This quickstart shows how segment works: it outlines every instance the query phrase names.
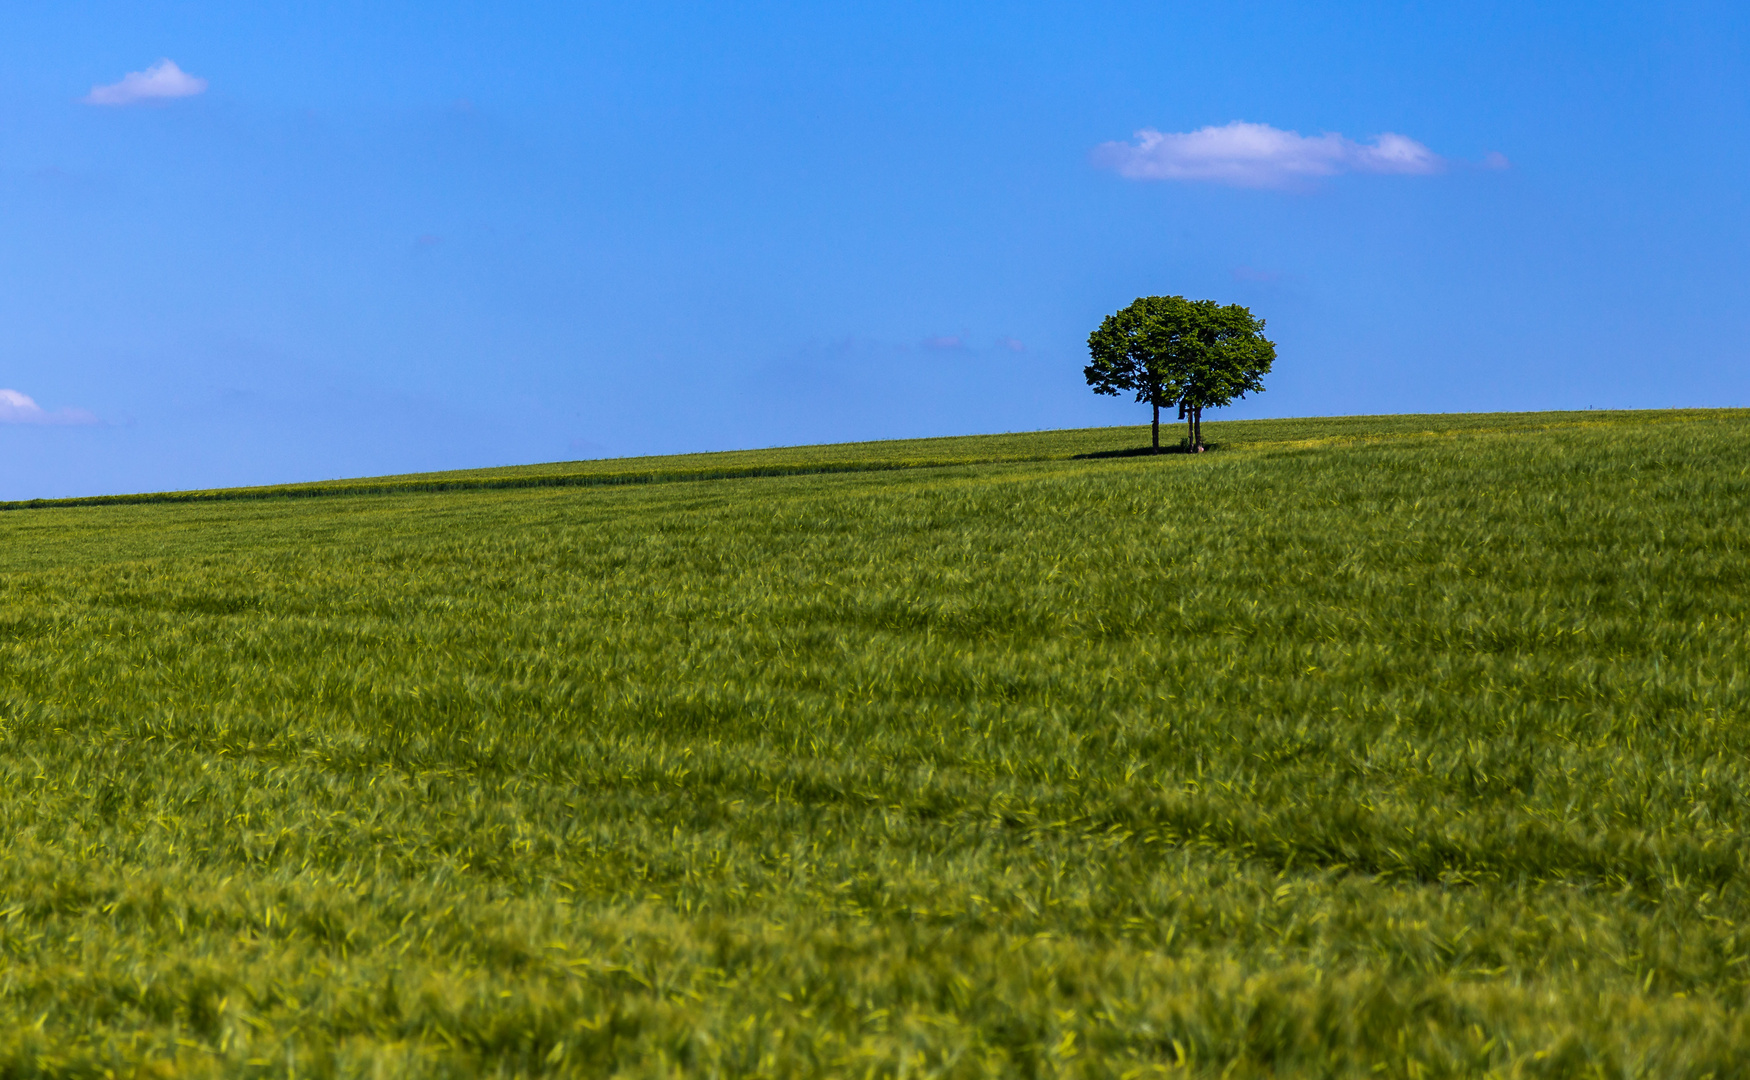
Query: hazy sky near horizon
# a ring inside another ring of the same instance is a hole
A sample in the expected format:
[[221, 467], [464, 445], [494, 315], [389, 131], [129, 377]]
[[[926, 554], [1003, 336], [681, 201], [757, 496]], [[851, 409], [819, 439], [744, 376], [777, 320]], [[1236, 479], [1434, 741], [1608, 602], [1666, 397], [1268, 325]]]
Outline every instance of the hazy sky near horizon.
[[1267, 319], [1281, 357], [1266, 393], [1224, 415], [1750, 405], [1750, 62], [1750, 18], [1742, 4], [565, 3], [409, 3], [88, 3], [22, 6], [8, 15], [9, 55], [0, 80], [0, 499], [243, 484], [603, 456], [1138, 422], [1144, 407], [1091, 394], [1081, 379], [1087, 333], [1137, 295], [1174, 293], [1247, 304]]

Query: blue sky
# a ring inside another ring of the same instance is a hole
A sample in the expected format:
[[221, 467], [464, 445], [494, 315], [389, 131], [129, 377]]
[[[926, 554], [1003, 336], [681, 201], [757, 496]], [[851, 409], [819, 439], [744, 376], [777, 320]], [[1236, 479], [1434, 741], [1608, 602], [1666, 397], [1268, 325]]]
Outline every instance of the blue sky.
[[274, 482], [600, 456], [1143, 421], [1143, 407], [1090, 394], [1080, 375], [1087, 332], [1137, 295], [1174, 293], [1251, 305], [1280, 347], [1268, 392], [1224, 414], [1264, 416], [1430, 411], [1750, 404], [1750, 70], [1744, 9], [1728, 4], [460, 4], [89, 3], [27, 6], [8, 14], [8, 57], [0, 78], [0, 389], [0, 498]]

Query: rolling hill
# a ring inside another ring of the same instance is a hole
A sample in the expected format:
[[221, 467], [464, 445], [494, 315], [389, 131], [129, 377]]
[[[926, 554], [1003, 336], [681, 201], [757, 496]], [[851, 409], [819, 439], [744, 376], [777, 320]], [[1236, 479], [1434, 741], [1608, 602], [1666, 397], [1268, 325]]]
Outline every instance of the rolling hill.
[[1381, 417], [1207, 423], [1211, 454], [1137, 455], [1147, 429], [1118, 428], [599, 461], [256, 488], [5, 504], [0, 545], [0, 1076], [1430, 1076], [1741, 1076], [1750, 1057], [1750, 886], [1744, 870], [1750, 829], [1750, 410]]

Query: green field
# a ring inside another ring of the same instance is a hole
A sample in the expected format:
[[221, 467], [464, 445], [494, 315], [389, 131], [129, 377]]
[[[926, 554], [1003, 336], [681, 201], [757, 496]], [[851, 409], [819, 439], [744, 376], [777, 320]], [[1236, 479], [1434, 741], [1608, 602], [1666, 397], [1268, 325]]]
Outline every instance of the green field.
[[1750, 410], [1394, 417], [1207, 423], [1214, 453], [1131, 456], [1147, 429], [1126, 428], [697, 455], [8, 508], [0, 533], [0, 1076], [193, 1076], [1711, 1077], [1750, 1076], [1750, 639]]

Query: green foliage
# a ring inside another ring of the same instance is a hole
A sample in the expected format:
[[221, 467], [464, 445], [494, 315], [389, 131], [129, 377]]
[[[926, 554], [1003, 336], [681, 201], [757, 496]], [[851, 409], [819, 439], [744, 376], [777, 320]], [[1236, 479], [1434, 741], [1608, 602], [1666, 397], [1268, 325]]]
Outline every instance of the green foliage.
[[[880, 471], [611, 486], [397, 493], [40, 509], [0, 517], [0, 1076], [1362, 1076], [1731, 1077], [1749, 1060], [1750, 796], [1747, 414], [1695, 412], [1379, 418], [1211, 424], [1221, 455], [1133, 458], [1138, 429], [1014, 436], [916, 447], [755, 452], [729, 463], [750, 471], [865, 459]], [[429, 483], [587, 475], [682, 479], [727, 465], [714, 460], [475, 472]]]
[[1105, 319], [1089, 338], [1091, 363], [1084, 368], [1084, 376], [1095, 392], [1112, 396], [1134, 391], [1136, 401], [1150, 403], [1154, 410], [1154, 446], [1158, 448], [1159, 408], [1176, 403], [1192, 421], [1190, 445], [1201, 446], [1200, 415], [1204, 408], [1226, 406], [1250, 393], [1263, 391], [1262, 376], [1270, 371], [1275, 355], [1274, 344], [1262, 336], [1266, 323], [1240, 304], [1221, 306], [1210, 300], [1192, 301], [1180, 296], [1143, 297]]
[[1191, 304], [1182, 297], [1140, 297], [1130, 305], [1106, 317], [1088, 339], [1091, 362], [1083, 369], [1086, 381], [1096, 393], [1113, 396], [1134, 392], [1136, 401], [1159, 407], [1177, 402], [1182, 391], [1181, 379], [1186, 370], [1185, 355], [1192, 343], [1185, 335]]
[[1183, 336], [1194, 342], [1194, 347], [1185, 349], [1178, 402], [1193, 410], [1224, 407], [1250, 393], [1263, 391], [1262, 376], [1270, 372], [1275, 356], [1275, 345], [1264, 337], [1265, 321], [1252, 315], [1248, 308], [1237, 304], [1221, 306], [1212, 301], [1189, 301]]

